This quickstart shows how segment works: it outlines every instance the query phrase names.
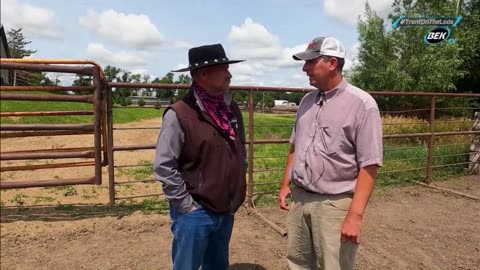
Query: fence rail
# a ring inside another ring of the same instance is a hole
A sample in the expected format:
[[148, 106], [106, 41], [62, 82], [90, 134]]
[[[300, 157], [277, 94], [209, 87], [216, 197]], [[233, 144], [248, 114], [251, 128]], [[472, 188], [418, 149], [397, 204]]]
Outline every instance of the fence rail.
[[[435, 130], [435, 124], [452, 121], [438, 121], [435, 116], [436, 110], [441, 109], [443, 110], [448, 108], [436, 108], [436, 101], [437, 97], [460, 97], [479, 98], [479, 94], [426, 93], [422, 92], [380, 92], [372, 91], [368, 93], [377, 96], [418, 96], [430, 98], [430, 107], [425, 109], [398, 111], [382, 111], [382, 114], [391, 114], [411, 112], [428, 111], [430, 115], [428, 122], [420, 123], [428, 126], [428, 132], [404, 134], [390, 134], [384, 135], [384, 140], [410, 138], [426, 138], [429, 144], [424, 147], [427, 151], [427, 156], [410, 160], [416, 160], [425, 161], [426, 165], [421, 167], [409, 168], [385, 171], [381, 174], [390, 174], [402, 172], [406, 172], [425, 171], [426, 176], [423, 180], [427, 183], [432, 182], [434, 169], [449, 166], [457, 166], [471, 164], [473, 162], [460, 162], [438, 165], [434, 164], [434, 160], [439, 158], [465, 156], [471, 153], [459, 153], [448, 155], [441, 155], [435, 154], [435, 139], [442, 137], [452, 137], [462, 135], [466, 135], [471, 136], [480, 134], [479, 131], [471, 130], [459, 131], [439, 132]], [[299, 92], [306, 93], [312, 89], [239, 86], [232, 86], [231, 91], [248, 91], [248, 104], [247, 108], [248, 115], [246, 129], [248, 136], [246, 141], [248, 162], [253, 165], [248, 167], [247, 178], [247, 203], [252, 204], [254, 196], [261, 195], [272, 194], [272, 192], [255, 191], [255, 187], [272, 186], [278, 187], [280, 179], [276, 182], [258, 183], [254, 180], [256, 175], [275, 172], [282, 173], [284, 167], [260, 168], [255, 168], [255, 160], [262, 159], [286, 158], [286, 155], [259, 156], [255, 156], [255, 145], [265, 145], [288, 144], [289, 139], [270, 139], [256, 138], [254, 135], [256, 129], [267, 129], [275, 127], [282, 127], [289, 128], [293, 126], [292, 124], [269, 125], [255, 125], [255, 109], [253, 105], [253, 96], [256, 91], [278, 91]], [[113, 165], [114, 156], [116, 152], [127, 151], [142, 151], [155, 149], [156, 144], [132, 145], [126, 145], [118, 146], [114, 145], [112, 140], [112, 149], [109, 160], [112, 164], [109, 168], [110, 182], [111, 184], [110, 203], [115, 205], [115, 201], [127, 199], [143, 198], [147, 195], [143, 194], [138, 196], [116, 197], [114, 186], [119, 184], [151, 182], [151, 180], [146, 180], [122, 182], [116, 182], [114, 168], [134, 168], [142, 165], [130, 165], [115, 166]], [[109, 93], [114, 87], [131, 88], [184, 89], [188, 89], [190, 85], [183, 85], [132, 83], [119, 83], [109, 83]], [[115, 128], [110, 131], [141, 130], [153, 129], [151, 127], [127, 128]], [[418, 149], [418, 147], [403, 148], [402, 149]], [[397, 149], [385, 149], [389, 151], [399, 150]], [[402, 161], [410, 161], [407, 158]], [[467, 108], [470, 109], [480, 109], [480, 108]], [[450, 146], [459, 144], [449, 144]], [[160, 196], [160, 194], [155, 194], [155, 196]], [[109, 105], [113, 108], [113, 104]], [[160, 127], [152, 127], [156, 129]]]
[[[113, 127], [114, 117], [113, 110], [131, 109], [136, 107], [114, 106], [112, 96], [115, 88], [183, 89], [188, 89], [190, 85], [169, 84], [108, 82], [104, 80], [102, 68], [94, 62], [81, 60], [15, 60], [2, 59], [0, 68], [11, 70], [25, 70], [37, 72], [58, 72], [87, 75], [92, 77], [94, 85], [77, 87], [57, 86], [1, 86], [0, 100], [72, 102], [92, 104], [91, 110], [39, 111], [22, 111], [0, 112], [1, 117], [93, 116], [92, 122], [80, 124], [0, 124], [0, 140], [30, 137], [93, 135], [93, 147], [57, 149], [48, 151], [35, 149], [4, 152], [0, 152], [0, 160], [61, 159], [78, 158], [91, 159], [87, 161], [45, 164], [2, 166], [1, 172], [54, 169], [69, 167], [94, 167], [94, 176], [60, 180], [1, 181], [0, 189], [57, 186], [66, 185], [102, 184], [102, 167], [108, 167], [109, 202], [113, 205], [116, 201], [155, 196], [163, 196], [161, 192], [123, 196], [117, 196], [116, 187], [154, 182], [153, 176], [128, 182], [117, 178], [116, 170], [151, 167], [151, 164], [127, 164], [115, 165], [115, 157], [117, 153], [133, 151], [150, 151], [156, 148], [155, 137], [134, 145], [117, 145], [114, 140], [119, 132], [127, 132], [137, 130], [159, 130], [160, 126], [124, 127]], [[440, 130], [439, 125], [456, 124], [456, 120], [442, 120], [437, 117], [438, 112], [461, 110], [480, 111], [479, 107], [437, 107], [438, 97], [461, 98], [480, 98], [480, 94], [385, 91], [369, 91], [372, 96], [420, 97], [428, 101], [428, 107], [405, 110], [385, 110], [380, 114], [393, 116], [412, 113], [428, 113], [428, 119], [401, 123], [385, 123], [384, 128], [399, 126], [425, 126], [413, 131], [397, 133], [389, 133], [384, 135], [385, 144], [397, 140], [408, 140], [416, 142], [415, 146], [403, 145], [385, 148], [385, 154], [393, 157], [385, 160], [385, 169], [381, 171], [380, 175], [389, 175], [392, 181], [402, 173], [417, 172], [428, 185], [435, 176], [436, 170], [446, 167], [454, 167], [472, 174], [478, 173], [480, 130], [478, 126], [480, 113], [476, 113], [475, 118], [461, 121], [466, 125], [473, 124], [474, 128], [458, 130]], [[275, 129], [290, 130], [294, 123], [266, 124], [256, 123], [255, 115], [254, 96], [257, 92], [283, 92], [306, 93], [314, 89], [250, 86], [232, 86], [231, 91], [245, 91], [249, 94], [246, 106], [247, 156], [249, 165], [247, 175], [247, 203], [253, 206], [254, 197], [276, 193], [280, 179], [272, 179], [283, 174], [283, 162], [287, 157], [287, 150], [270, 152], [262, 150], [282, 145], [288, 146], [289, 141], [287, 137], [264, 138], [257, 135]], [[79, 92], [83, 95], [63, 95], [58, 92]], [[451, 143], [461, 136], [473, 139], [470, 141], [461, 140]], [[295, 112], [296, 108], [287, 108], [281, 112], [288, 113]], [[143, 109], [159, 109], [154, 106], [147, 106]], [[263, 179], [270, 174], [271, 179]]]
[[[93, 116], [91, 123], [73, 124], [20, 124], [16, 123], [0, 125], [0, 140], [31, 137], [52, 137], [70, 135], [93, 135], [93, 146], [91, 150], [65, 149], [58, 151], [54, 149], [42, 150], [31, 149], [29, 150], [4, 152], [3, 146], [0, 155], [0, 161], [11, 160], [68, 159], [87, 159], [91, 161], [68, 162], [53, 164], [18, 165], [1, 167], [2, 172], [10, 171], [41, 170], [74, 167], [94, 167], [93, 176], [62, 180], [56, 179], [50, 180], [2, 181], [0, 185], [1, 189], [39, 187], [71, 185], [95, 184], [100, 185], [102, 181], [102, 168], [107, 162], [102, 156], [106, 157], [106, 145], [102, 145], [102, 141], [106, 140], [104, 98], [105, 84], [102, 80], [103, 72], [99, 65], [91, 61], [77, 60], [10, 59], [1, 59], [0, 68], [12, 71], [21, 70], [32, 72], [54, 72], [78, 74], [92, 76], [94, 85], [86, 87], [40, 86], [0, 86], [0, 101], [51, 102], [71, 102], [91, 104], [93, 110], [39, 111], [17, 111], [0, 113], [0, 118], [13, 117], [40, 117], [63, 116]], [[67, 91], [87, 91], [92, 93], [87, 95], [79, 95], [55, 94], [55, 92], [65, 92]]]

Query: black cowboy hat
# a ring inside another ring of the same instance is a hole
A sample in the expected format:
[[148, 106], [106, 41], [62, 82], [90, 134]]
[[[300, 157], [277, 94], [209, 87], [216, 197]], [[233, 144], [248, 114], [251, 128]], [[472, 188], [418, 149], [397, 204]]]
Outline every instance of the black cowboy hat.
[[189, 62], [189, 67], [177, 70], [173, 70], [173, 72], [182, 72], [191, 71], [200, 68], [213, 65], [224, 64], [232, 64], [242, 62], [246, 60], [229, 60], [226, 56], [225, 50], [221, 44], [215, 44], [211, 45], [207, 45], [193, 48], [190, 49], [188, 54]]

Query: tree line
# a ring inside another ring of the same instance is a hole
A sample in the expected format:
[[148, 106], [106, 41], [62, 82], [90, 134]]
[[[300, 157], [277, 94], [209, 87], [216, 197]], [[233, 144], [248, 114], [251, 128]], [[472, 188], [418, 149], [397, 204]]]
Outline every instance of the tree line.
[[[377, 15], [371, 8], [367, 2], [365, 6], [365, 16], [358, 21], [359, 46], [358, 63], [348, 75], [352, 83], [363, 89], [381, 91], [424, 92], [480, 93], [480, 30], [480, 0], [463, 1], [453, 0], [442, 1], [430, 0], [395, 0], [392, 6], [393, 10], [387, 21]], [[439, 44], [426, 45], [422, 37], [435, 27], [402, 27], [395, 29], [391, 28], [391, 23], [401, 16], [413, 17], [440, 16], [462, 16], [460, 23], [455, 27], [450, 28], [452, 37], [457, 40], [453, 43], [445, 41]], [[428, 108], [429, 98], [390, 96], [376, 96], [377, 101], [381, 109], [390, 111], [405, 110], [416, 108]], [[480, 100], [454, 98], [437, 98], [437, 107], [475, 107], [480, 108]]]

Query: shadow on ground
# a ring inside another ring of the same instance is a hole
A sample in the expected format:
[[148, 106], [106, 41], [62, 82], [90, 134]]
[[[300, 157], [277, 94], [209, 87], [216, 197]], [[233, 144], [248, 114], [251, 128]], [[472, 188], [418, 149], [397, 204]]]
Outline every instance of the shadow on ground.
[[95, 205], [87, 204], [85, 205], [45, 205], [22, 207], [3, 207], [0, 212], [0, 223], [8, 223], [18, 221], [47, 221], [51, 222], [60, 221], [72, 221], [92, 218], [113, 217], [117, 217], [120, 219], [137, 211], [141, 211], [146, 214], [153, 213], [167, 213], [168, 209], [162, 205], [161, 206], [149, 207], [144, 204], [136, 204], [118, 205], [113, 207], [106, 205]]
[[230, 265], [229, 269], [232, 270], [266, 270], [266, 268], [262, 266], [257, 264], [245, 263], [235, 263], [237, 264]]

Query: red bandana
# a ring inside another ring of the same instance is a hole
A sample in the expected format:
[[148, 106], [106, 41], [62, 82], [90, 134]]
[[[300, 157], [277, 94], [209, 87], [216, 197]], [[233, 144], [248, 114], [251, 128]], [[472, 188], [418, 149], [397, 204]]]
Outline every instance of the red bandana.
[[193, 82], [192, 87], [198, 96], [208, 114], [209, 114], [217, 125], [221, 130], [223, 134], [232, 140], [235, 140], [235, 131], [232, 126], [230, 121], [233, 116], [229, 108], [225, 103], [223, 94], [218, 96], [213, 96], [207, 93], [208, 92], [195, 82]]

